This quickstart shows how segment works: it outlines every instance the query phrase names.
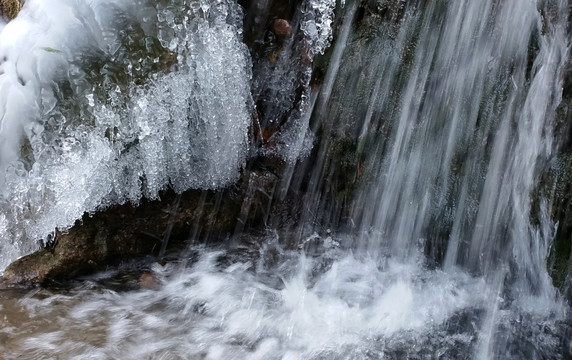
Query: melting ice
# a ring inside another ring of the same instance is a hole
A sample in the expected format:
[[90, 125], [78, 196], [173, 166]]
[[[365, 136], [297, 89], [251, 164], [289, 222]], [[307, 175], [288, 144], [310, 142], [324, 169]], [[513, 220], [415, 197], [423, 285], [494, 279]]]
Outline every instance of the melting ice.
[[18, 256], [31, 251], [36, 245], [35, 241], [59, 227], [67, 228], [85, 212], [92, 212], [114, 203], [137, 202], [143, 196], [154, 198], [170, 184], [178, 192], [191, 188], [219, 188], [235, 180], [246, 156], [248, 131], [252, 109], [250, 90], [250, 59], [247, 48], [241, 41], [242, 11], [233, 1], [172, 2], [168, 5], [156, 5], [146, 1], [131, 2], [107, 0], [84, 2], [61, 0], [47, 2], [31, 0], [26, 3], [18, 17], [5, 26], [0, 34], [0, 204], [0, 270]]

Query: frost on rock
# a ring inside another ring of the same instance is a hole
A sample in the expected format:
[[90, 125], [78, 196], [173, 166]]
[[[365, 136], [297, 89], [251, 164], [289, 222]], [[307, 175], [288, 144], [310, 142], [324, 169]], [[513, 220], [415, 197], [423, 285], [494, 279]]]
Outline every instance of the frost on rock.
[[173, 1], [167, 6], [152, 3], [132, 4], [117, 0], [98, 0], [87, 3], [59, 0], [46, 3], [40, 0], [28, 0], [17, 19], [4, 26], [0, 35], [0, 167], [0, 271], [17, 257], [34, 250], [39, 240], [56, 228], [67, 229], [84, 215], [117, 203], [138, 202], [142, 197], [157, 198], [159, 191], [171, 186], [178, 193], [190, 188], [213, 189], [223, 187], [236, 180], [247, 155], [247, 137], [252, 113], [250, 60], [248, 50], [241, 40], [242, 13], [235, 1]]
[[[290, 163], [294, 163], [299, 159], [309, 155], [315, 140], [314, 135], [309, 128], [309, 122], [317, 94], [313, 92], [310, 86], [312, 75], [312, 64], [316, 55], [323, 54], [329, 45], [333, 35], [332, 27], [334, 18], [335, 0], [306, 0], [302, 4], [295, 18], [293, 28], [299, 29], [298, 34], [285, 41], [275, 53], [270, 56], [274, 60], [261, 59], [258, 71], [254, 80], [253, 95], [257, 102], [257, 107], [265, 115], [261, 122], [262, 127], [270, 128], [273, 134], [269, 140], [270, 145], [261, 151], [267, 156], [276, 156]], [[300, 94], [298, 99], [295, 94]]]
[[307, 1], [301, 26], [301, 30], [304, 32], [308, 46], [308, 51], [311, 58], [318, 54], [323, 54], [326, 48], [329, 46], [333, 36], [332, 24], [334, 19], [334, 12], [336, 3], [335, 0], [310, 0]]
[[304, 35], [302, 52], [306, 52], [307, 61], [308, 64], [302, 65], [303, 92], [298, 108], [291, 122], [285, 127], [281, 141], [281, 148], [282, 156], [288, 163], [294, 163], [298, 158], [307, 156], [309, 154], [314, 142], [314, 136], [309, 127], [309, 121], [315, 102], [317, 94], [313, 93], [310, 84], [312, 73], [312, 69], [311, 64], [317, 54], [323, 54], [330, 44], [333, 36], [333, 31], [332, 26], [334, 18], [335, 0], [308, 0], [304, 5], [300, 28]]

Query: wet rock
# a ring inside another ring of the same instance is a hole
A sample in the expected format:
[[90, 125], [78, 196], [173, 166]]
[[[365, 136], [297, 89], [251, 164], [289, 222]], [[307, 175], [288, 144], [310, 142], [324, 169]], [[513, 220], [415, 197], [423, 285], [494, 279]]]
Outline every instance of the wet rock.
[[274, 33], [278, 36], [282, 37], [286, 37], [290, 36], [292, 29], [290, 24], [287, 20], [283, 19], [275, 19], [273, 23], [273, 27]]
[[244, 23], [244, 40], [253, 53], [259, 53], [264, 47], [264, 38], [272, 23], [272, 19], [293, 19], [297, 7], [303, 2], [299, 0], [240, 0], [239, 3], [246, 11]]
[[535, 216], [542, 213], [543, 199], [549, 199], [549, 208], [551, 220], [558, 224], [556, 230], [547, 261], [547, 267], [555, 287], [559, 288], [562, 294], [572, 303], [572, 179], [572, 153], [568, 152], [558, 155], [543, 172], [538, 181], [536, 189], [532, 192], [531, 215], [531, 222], [540, 227], [541, 220]]
[[160, 288], [161, 284], [159, 280], [154, 273], [149, 272], [145, 272], [140, 276], [139, 281], [140, 288], [145, 289], [156, 290]]
[[549, 167], [544, 170], [537, 184], [537, 188], [533, 193], [533, 214], [538, 213], [541, 198], [550, 199], [550, 214], [553, 221], [558, 223], [554, 240], [551, 246], [547, 264], [553, 283], [572, 304], [572, 60], [568, 59], [562, 69], [560, 75], [562, 83], [562, 99], [556, 111], [554, 131], [556, 154]]
[[72, 277], [95, 270], [98, 262], [103, 261], [110, 253], [108, 245], [108, 226], [98, 218], [84, 219], [84, 224], [77, 224], [66, 234], [58, 233], [59, 243], [52, 249], [44, 249], [19, 259], [10, 265], [5, 271], [3, 278], [4, 282], [10, 284], [22, 284], [27, 283], [38, 284], [49, 278], [57, 279]]
[[[253, 224], [259, 224], [267, 214], [272, 189], [276, 186], [276, 176], [269, 172], [259, 172], [245, 171], [240, 181], [227, 189], [218, 191], [208, 191], [190, 190], [179, 195], [170, 190], [161, 194], [161, 200], [144, 200], [138, 205], [127, 204], [114, 206], [91, 216], [87, 214], [70, 229], [66, 232], [57, 231], [57, 243], [52, 249], [44, 249], [16, 260], [5, 270], [3, 281], [5, 285], [22, 284], [41, 284], [49, 280], [67, 279], [93, 272], [110, 263], [116, 263], [124, 259], [151, 254], [158, 254], [167, 247], [171, 248], [189, 241], [215, 242], [227, 239], [235, 232]], [[139, 281], [143, 287], [152, 286], [154, 282], [147, 275]]]
[[0, 7], [1, 13], [8, 17], [9, 19], [13, 19], [16, 17], [20, 10], [22, 6], [22, 1], [20, 0], [0, 0]]
[[24, 257], [11, 264], [5, 271], [3, 278], [3, 284], [13, 284], [38, 283], [40, 280], [45, 278], [56, 265], [57, 261], [53, 253], [46, 250], [43, 250]]

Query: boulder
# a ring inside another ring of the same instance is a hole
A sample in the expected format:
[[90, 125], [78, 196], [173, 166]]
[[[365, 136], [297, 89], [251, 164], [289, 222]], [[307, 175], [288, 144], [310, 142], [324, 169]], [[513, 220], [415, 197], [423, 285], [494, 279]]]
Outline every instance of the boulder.
[[187, 241], [215, 242], [227, 239], [234, 233], [240, 232], [246, 227], [260, 222], [272, 197], [267, 191], [274, 188], [277, 178], [274, 174], [244, 171], [242, 178], [237, 184], [227, 189], [216, 191], [189, 190], [180, 195], [170, 190], [163, 193], [160, 200], [144, 200], [138, 205], [129, 204], [117, 205], [92, 215], [87, 214], [70, 229], [66, 231], [56, 231], [57, 243], [51, 249], [44, 249], [16, 260], [5, 270], [2, 281], [6, 285], [42, 284], [49, 280], [67, 279], [98, 270], [111, 263], [116, 263], [122, 260], [139, 256], [154, 254], [161, 258], [167, 246], [172, 247]]

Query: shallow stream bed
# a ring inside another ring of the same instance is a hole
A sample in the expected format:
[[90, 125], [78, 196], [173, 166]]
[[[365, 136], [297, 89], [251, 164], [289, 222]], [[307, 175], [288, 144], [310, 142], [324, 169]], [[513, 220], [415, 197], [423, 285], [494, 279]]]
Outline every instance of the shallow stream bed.
[[405, 263], [383, 256], [376, 259], [340, 248], [336, 238], [314, 236], [294, 250], [282, 249], [277, 234], [270, 234], [262, 246], [236, 246], [232, 248], [193, 246], [162, 265], [149, 258], [127, 263], [88, 277], [43, 288], [4, 290], [0, 292], [0, 344], [4, 359], [394, 359], [570, 359], [572, 347], [568, 306], [556, 299], [530, 297], [511, 300], [499, 283], [470, 275], [458, 269], [448, 272], [429, 269], [421, 263], [422, 256]]

